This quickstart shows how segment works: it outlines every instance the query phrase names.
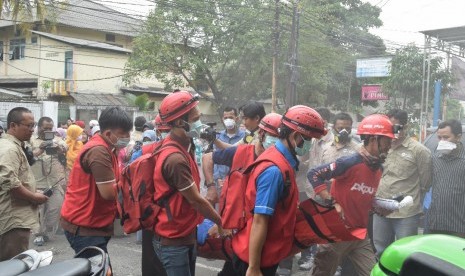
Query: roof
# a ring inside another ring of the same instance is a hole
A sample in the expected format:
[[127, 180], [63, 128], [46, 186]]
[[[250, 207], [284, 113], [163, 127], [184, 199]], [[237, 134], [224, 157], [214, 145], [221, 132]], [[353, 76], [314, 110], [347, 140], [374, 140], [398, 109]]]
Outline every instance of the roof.
[[40, 35], [51, 39], [78, 46], [90, 48], [94, 48], [98, 49], [114, 51], [126, 53], [131, 53], [132, 51], [124, 48], [109, 44], [95, 41], [88, 40], [69, 37], [56, 35], [48, 33], [36, 31], [31, 31], [32, 33]]
[[124, 95], [120, 94], [97, 94], [96, 91], [82, 91], [79, 93], [70, 93], [70, 95], [74, 100], [77, 109], [83, 109], [92, 110], [98, 108], [104, 109], [105, 108], [114, 106], [118, 106], [127, 111], [135, 111], [139, 109], [134, 104], [129, 102]]
[[[91, 29], [109, 33], [118, 34], [135, 37], [142, 26], [142, 21], [134, 18], [126, 14], [117, 11], [104, 5], [88, 0], [68, 0], [66, 1], [57, 3], [53, 6], [48, 6], [46, 19], [59, 25], [63, 25], [86, 29]], [[12, 17], [5, 14], [1, 16], [7, 20], [0, 20], [0, 28], [14, 25]], [[31, 18], [29, 22], [38, 22], [38, 18]]]
[[11, 98], [28, 98], [31, 96], [19, 92], [8, 89], [2, 88], [0, 88], [0, 99]]
[[[465, 45], [465, 26], [458, 26], [460, 27], [455, 27], [440, 29], [420, 31], [422, 33], [426, 36], [434, 38], [439, 41], [435, 46], [437, 49], [445, 51], [450, 51], [453, 53], [458, 52], [458, 55], [464, 57]], [[450, 49], [444, 44], [448, 44], [456, 47], [454, 48], [459, 48], [458, 51], [455, 49]]]

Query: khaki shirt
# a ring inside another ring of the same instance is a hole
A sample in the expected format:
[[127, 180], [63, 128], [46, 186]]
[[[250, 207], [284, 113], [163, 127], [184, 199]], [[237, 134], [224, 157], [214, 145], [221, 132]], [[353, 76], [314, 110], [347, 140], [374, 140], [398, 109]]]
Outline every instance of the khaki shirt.
[[11, 135], [5, 134], [0, 141], [0, 235], [5, 233], [14, 228], [25, 228], [30, 229], [38, 227], [38, 210], [37, 205], [33, 204], [26, 200], [18, 199], [11, 196], [10, 190], [22, 185], [31, 192], [36, 192], [36, 183], [31, 168], [28, 163], [22, 147], [23, 143]]
[[323, 146], [322, 153], [322, 164], [325, 164], [333, 162], [338, 158], [346, 156], [351, 155], [359, 151], [361, 144], [356, 142], [352, 139], [349, 143], [345, 144], [340, 144], [333, 141]]
[[[36, 184], [38, 189], [46, 189], [52, 187], [65, 186], [65, 167], [60, 163], [58, 159], [58, 155], [47, 155], [44, 151], [41, 155], [37, 156], [37, 160], [31, 168], [32, 168], [33, 173], [36, 180]], [[32, 137], [30, 141], [33, 150], [37, 150], [44, 141], [38, 137]], [[64, 151], [66, 156], [67, 144], [61, 139], [59, 137], [55, 137], [53, 141]]]
[[422, 202], [425, 194], [431, 185], [431, 178], [432, 164], [430, 151], [420, 143], [410, 138], [406, 138], [400, 146], [390, 150], [384, 165], [384, 170], [376, 196], [388, 199], [401, 195], [405, 196], [409, 195], [413, 197], [414, 202], [413, 206], [403, 208], [398, 211], [394, 212], [387, 217], [392, 218], [404, 218], [413, 216], [422, 212]]

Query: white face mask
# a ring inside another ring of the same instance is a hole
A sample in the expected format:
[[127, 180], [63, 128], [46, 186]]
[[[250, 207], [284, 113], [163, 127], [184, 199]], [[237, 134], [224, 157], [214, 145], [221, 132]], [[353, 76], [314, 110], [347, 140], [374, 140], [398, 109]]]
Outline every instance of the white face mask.
[[228, 130], [234, 129], [236, 125], [235, 121], [233, 119], [227, 118], [229, 119], [225, 119], [223, 122], [225, 126]]
[[444, 155], [444, 154], [448, 154], [453, 150], [456, 148], [457, 148], [457, 144], [449, 141], [441, 140], [440, 140], [437, 147], [436, 152], [437, 152]]

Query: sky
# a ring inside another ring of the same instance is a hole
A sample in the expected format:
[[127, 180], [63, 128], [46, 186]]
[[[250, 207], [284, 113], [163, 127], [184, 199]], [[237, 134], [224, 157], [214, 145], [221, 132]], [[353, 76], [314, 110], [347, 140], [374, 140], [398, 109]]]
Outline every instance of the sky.
[[[425, 39], [419, 31], [445, 28], [461, 26], [465, 26], [465, 0], [361, 0], [382, 8], [380, 17], [384, 25], [380, 28], [371, 30], [371, 32], [383, 38], [388, 48], [396, 48], [413, 42], [422, 47]], [[146, 15], [154, 6], [155, 0], [95, 0], [113, 7], [120, 11], [130, 14]]]

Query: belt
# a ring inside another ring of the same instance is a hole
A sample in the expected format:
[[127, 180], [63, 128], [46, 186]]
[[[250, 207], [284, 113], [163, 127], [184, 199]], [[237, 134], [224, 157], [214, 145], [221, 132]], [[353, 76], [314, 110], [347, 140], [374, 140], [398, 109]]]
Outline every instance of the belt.
[[196, 243], [196, 231], [193, 231], [192, 233], [184, 237], [176, 238], [168, 238], [160, 236], [159, 235], [154, 233], [153, 239], [159, 242], [163, 245], [174, 246], [188, 245], [192, 245]]
[[76, 225], [62, 218], [60, 218], [60, 223], [63, 229], [71, 233], [76, 236], [78, 235], [81, 236], [105, 236], [103, 237], [112, 236], [113, 234], [113, 224], [109, 225], [110, 226], [99, 228], [92, 228]]

